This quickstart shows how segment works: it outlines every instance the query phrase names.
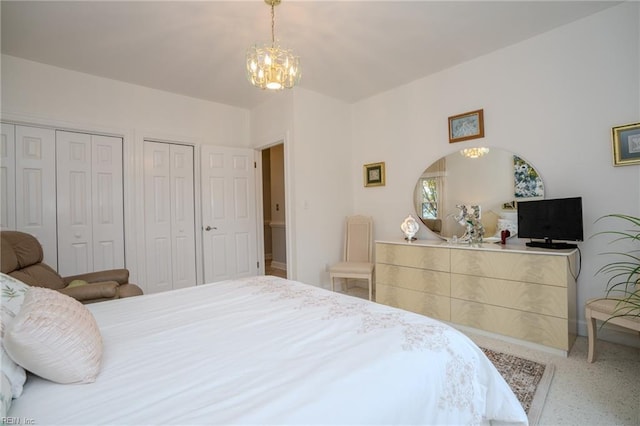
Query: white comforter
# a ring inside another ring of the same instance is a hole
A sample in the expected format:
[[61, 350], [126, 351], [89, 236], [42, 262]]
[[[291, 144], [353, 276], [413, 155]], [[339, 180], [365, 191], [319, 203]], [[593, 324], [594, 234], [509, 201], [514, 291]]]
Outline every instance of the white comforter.
[[222, 282], [169, 292], [88, 305], [101, 329], [105, 349], [102, 370], [95, 384], [59, 385], [30, 375], [23, 396], [14, 401], [10, 415], [44, 425], [252, 424], [479, 424], [491, 420], [527, 424], [526, 414], [502, 377], [474, 343], [451, 327], [429, 318], [292, 281], [271, 277], [255, 277], [243, 280]]

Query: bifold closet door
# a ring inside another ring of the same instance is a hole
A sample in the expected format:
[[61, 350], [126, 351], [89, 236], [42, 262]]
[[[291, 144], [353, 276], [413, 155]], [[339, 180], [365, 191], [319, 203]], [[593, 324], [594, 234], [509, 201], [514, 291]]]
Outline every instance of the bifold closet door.
[[55, 130], [3, 123], [1, 127], [1, 197], [0, 225], [3, 229], [16, 230], [32, 234], [38, 239], [43, 249], [45, 263], [56, 269], [58, 262], [56, 236], [56, 180], [55, 163], [56, 153]]
[[62, 131], [57, 131], [56, 135], [57, 153], [57, 180], [58, 198], [57, 207], [58, 229], [59, 273], [64, 276], [94, 271], [124, 267], [123, 168], [121, 138]]
[[167, 143], [144, 141], [144, 152], [145, 249], [146, 257], [146, 285], [148, 293], [158, 292], [196, 285], [194, 181], [194, 150], [192, 146]]

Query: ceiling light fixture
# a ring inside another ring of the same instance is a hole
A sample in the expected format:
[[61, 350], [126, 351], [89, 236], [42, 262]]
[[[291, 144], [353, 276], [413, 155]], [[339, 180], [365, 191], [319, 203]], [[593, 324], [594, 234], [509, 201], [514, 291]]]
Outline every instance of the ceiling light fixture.
[[282, 48], [276, 44], [274, 26], [275, 28], [275, 15], [274, 8], [281, 3], [281, 0], [264, 0], [271, 8], [271, 45], [265, 44], [262, 48], [255, 45], [249, 48], [246, 61], [247, 71], [247, 76], [251, 84], [262, 89], [279, 90], [285, 88], [292, 88], [299, 82], [300, 78], [299, 58], [293, 54], [291, 50]]
[[483, 156], [489, 152], [489, 148], [483, 147], [475, 147], [471, 148], [461, 149], [460, 154], [468, 158], [478, 158]]

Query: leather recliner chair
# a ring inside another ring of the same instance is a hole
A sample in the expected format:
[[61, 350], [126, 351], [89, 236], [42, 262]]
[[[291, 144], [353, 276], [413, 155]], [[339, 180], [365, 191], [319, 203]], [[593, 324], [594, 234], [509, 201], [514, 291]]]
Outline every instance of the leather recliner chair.
[[[84, 304], [133, 296], [142, 295], [143, 291], [137, 285], [128, 283], [129, 273], [128, 269], [117, 269], [94, 272], [66, 277], [61, 277], [54, 269], [43, 263], [43, 250], [37, 239], [30, 234], [16, 231], [0, 231], [1, 245], [0, 259], [2, 273], [9, 275], [29, 285], [53, 289], [72, 297]], [[73, 280], [84, 280], [87, 284], [66, 288]]]

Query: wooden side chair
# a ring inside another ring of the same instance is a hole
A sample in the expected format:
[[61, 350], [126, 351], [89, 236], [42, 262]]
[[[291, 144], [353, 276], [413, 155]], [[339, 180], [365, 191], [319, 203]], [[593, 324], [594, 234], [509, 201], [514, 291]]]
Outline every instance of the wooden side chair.
[[607, 321], [607, 324], [613, 324], [622, 327], [640, 332], [640, 317], [634, 316], [614, 316], [617, 314], [624, 313], [626, 309], [624, 302], [619, 305], [620, 299], [599, 298], [601, 299], [591, 299], [586, 302], [585, 309], [585, 316], [587, 324], [588, 334], [588, 363], [594, 363], [596, 355], [596, 341], [597, 337], [596, 320]]
[[373, 250], [373, 222], [371, 217], [358, 215], [347, 217], [346, 222], [344, 245], [343, 261], [331, 266], [329, 271], [332, 291], [335, 291], [335, 278], [345, 278], [344, 285], [345, 293], [348, 289], [347, 279], [364, 279], [368, 281], [369, 300], [372, 300], [372, 293], [374, 264], [372, 260]]

